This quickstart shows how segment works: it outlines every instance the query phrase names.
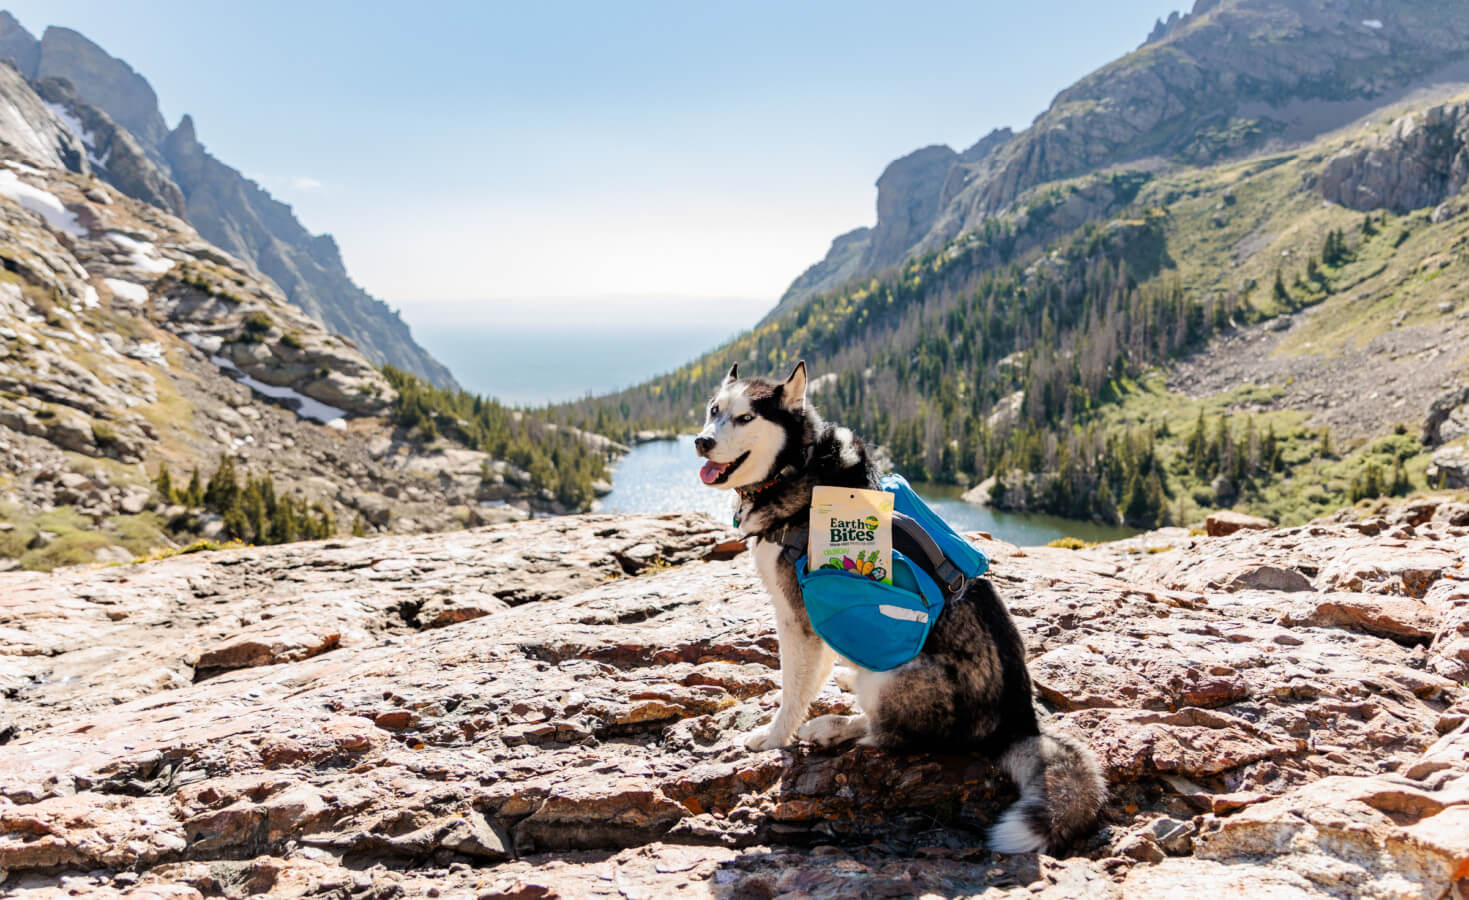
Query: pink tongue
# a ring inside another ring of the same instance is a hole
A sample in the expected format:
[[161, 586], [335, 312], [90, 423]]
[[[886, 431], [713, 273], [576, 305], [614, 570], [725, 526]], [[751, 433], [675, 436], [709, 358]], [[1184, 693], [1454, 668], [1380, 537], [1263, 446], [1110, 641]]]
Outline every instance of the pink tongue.
[[699, 474], [702, 482], [706, 484], [713, 484], [724, 471], [728, 467], [728, 463], [717, 463], [713, 461], [706, 461], [703, 465]]

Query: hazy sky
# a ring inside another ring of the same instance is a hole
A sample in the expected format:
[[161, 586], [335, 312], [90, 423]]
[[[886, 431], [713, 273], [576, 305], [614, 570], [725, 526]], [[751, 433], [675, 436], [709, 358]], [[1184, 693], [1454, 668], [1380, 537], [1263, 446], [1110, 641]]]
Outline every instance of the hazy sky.
[[353, 277], [419, 324], [464, 317], [467, 300], [494, 317], [601, 317], [614, 307], [623, 322], [647, 320], [675, 296], [694, 321], [705, 316], [719, 333], [758, 318], [838, 233], [874, 221], [875, 180], [887, 162], [925, 144], [946, 143], [960, 150], [996, 126], [1024, 127], [1068, 83], [1139, 44], [1168, 0], [985, 2], [496, 3], [155, 0], [16, 0], [8, 7], [36, 35], [49, 23], [76, 28], [145, 75], [156, 89], [169, 125], [192, 112], [203, 144], [295, 207], [308, 229], [336, 234]]

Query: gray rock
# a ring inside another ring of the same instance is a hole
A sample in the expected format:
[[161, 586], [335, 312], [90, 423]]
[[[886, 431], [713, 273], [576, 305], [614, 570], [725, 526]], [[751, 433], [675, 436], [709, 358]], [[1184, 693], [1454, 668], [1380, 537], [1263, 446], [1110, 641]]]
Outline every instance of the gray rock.
[[1469, 384], [1456, 386], [1442, 393], [1432, 401], [1423, 423], [1421, 440], [1425, 445], [1432, 446], [1469, 434]]
[[1165, 817], [1154, 821], [1150, 828], [1151, 836], [1168, 855], [1181, 856], [1189, 854], [1192, 849], [1192, 835], [1197, 831], [1193, 823]]
[[118, 502], [117, 507], [119, 511], [125, 514], [140, 514], [146, 507], [148, 502], [152, 495], [152, 490], [145, 488], [133, 488], [124, 492]]
[[1441, 448], [1434, 452], [1426, 472], [1426, 477], [1430, 485], [1455, 490], [1469, 487], [1469, 448], [1457, 446]]
[[[40, 167], [61, 168], [76, 172], [89, 172], [85, 148], [82, 143], [41, 101], [27, 85], [23, 77], [11, 67], [0, 65], [0, 135], [4, 136], [4, 145], [12, 157]], [[0, 19], [0, 28], [5, 28], [5, 21]]]
[[63, 27], [51, 26], [42, 35], [36, 69], [30, 76], [38, 81], [54, 78], [67, 80], [90, 102], [100, 107], [147, 146], [156, 146], [168, 132], [159, 108], [156, 95], [146, 80], [123, 61], [114, 58], [78, 32]]
[[[280, 287], [295, 305], [329, 328], [350, 338], [363, 354], [380, 363], [389, 363], [445, 386], [456, 386], [451, 373], [414, 341], [408, 327], [394, 311], [355, 284], [348, 275], [333, 237], [311, 234], [297, 221], [292, 210], [235, 170], [208, 153], [197, 138], [192, 118], [185, 114], [178, 127], [155, 145], [185, 197], [188, 217], [206, 239], [254, 265]], [[80, 88], [81, 97], [90, 99], [86, 88]]]
[[1261, 564], [1244, 569], [1227, 583], [1229, 588], [1235, 590], [1248, 589], [1289, 592], [1314, 591], [1310, 578], [1296, 570], [1267, 564]]
[[0, 11], [0, 60], [10, 60], [22, 75], [29, 77], [34, 75], [40, 52], [40, 42], [7, 11]]
[[[1462, 102], [1431, 107], [1398, 118], [1384, 134], [1341, 150], [1323, 166], [1317, 183], [1322, 194], [1327, 199], [1353, 209], [1364, 210], [1386, 208], [1399, 213], [1439, 204], [1469, 183], [1469, 155], [1463, 150], [1469, 138], [1469, 103]], [[1434, 221], [1445, 221], [1455, 213], [1447, 204], [1434, 212]]]

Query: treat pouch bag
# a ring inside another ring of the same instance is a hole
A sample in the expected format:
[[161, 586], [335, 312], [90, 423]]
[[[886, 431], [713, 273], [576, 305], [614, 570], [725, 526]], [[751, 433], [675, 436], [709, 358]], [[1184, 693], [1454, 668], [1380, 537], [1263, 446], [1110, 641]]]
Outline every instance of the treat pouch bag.
[[817, 486], [814, 490], [810, 518], [807, 570], [838, 569], [886, 584], [892, 585], [892, 520], [894, 495], [886, 491], [826, 486]]

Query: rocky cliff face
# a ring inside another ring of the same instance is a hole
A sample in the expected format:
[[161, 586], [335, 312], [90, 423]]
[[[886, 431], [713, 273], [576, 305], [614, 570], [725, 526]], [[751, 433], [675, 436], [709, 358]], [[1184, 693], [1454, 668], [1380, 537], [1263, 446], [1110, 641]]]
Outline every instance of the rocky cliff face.
[[437, 384], [449, 386], [456, 384], [447, 368], [433, 359], [414, 342], [407, 324], [390, 308], [351, 281], [331, 235], [311, 235], [295, 217], [290, 207], [277, 201], [251, 181], [209, 154], [197, 139], [191, 117], [186, 115], [161, 145], [161, 151], [175, 179], [187, 198], [186, 215], [211, 242], [248, 260], [284, 290], [293, 303], [337, 333], [348, 336], [370, 358], [420, 375]]
[[169, 132], [160, 111], [156, 94], [146, 80], [123, 61], [112, 57], [81, 34], [68, 28], [50, 26], [45, 29], [39, 43], [34, 71], [26, 72], [27, 76], [35, 80], [58, 79], [70, 83], [92, 104], [106, 111], [123, 127], [127, 129], [146, 147], [157, 148]]
[[[1162, 22], [1144, 46], [1065, 89], [1030, 127], [1014, 137], [990, 138], [960, 156], [950, 152], [940, 206], [930, 214], [932, 174], [890, 184], [905, 195], [885, 198], [879, 182], [878, 221], [872, 232], [890, 239], [871, 241], [860, 266], [833, 255], [799, 278], [782, 299], [782, 310], [856, 275], [872, 274], [923, 250], [934, 249], [1012, 205], [1034, 186], [1119, 166], [1151, 169], [1170, 163], [1204, 163], [1259, 149], [1271, 140], [1300, 141], [1353, 121], [1420, 85], [1469, 81], [1469, 13], [1462, 5], [1429, 0], [1395, 3], [1340, 3], [1323, 0], [1200, 0], [1190, 14]], [[928, 148], [893, 164], [899, 171], [911, 171], [917, 159], [940, 166], [938, 148]]]
[[78, 138], [90, 138], [94, 167], [103, 178], [130, 196], [159, 205], [187, 218], [207, 239], [275, 282], [292, 302], [328, 328], [351, 339], [366, 356], [378, 364], [389, 363], [443, 386], [455, 385], [451, 372], [414, 342], [408, 326], [386, 305], [352, 282], [330, 235], [311, 235], [295, 217], [290, 207], [275, 200], [255, 183], [209, 154], [197, 139], [192, 119], [185, 115], [178, 128], [170, 132], [162, 117], [154, 91], [143, 77], [74, 30], [49, 26], [38, 41], [7, 13], [0, 13], [0, 59], [10, 59], [24, 76], [39, 83], [47, 99], [85, 130]]
[[1318, 186], [1325, 199], [1356, 210], [1388, 209], [1400, 213], [1439, 205], [1469, 183], [1469, 101], [1433, 106], [1398, 118], [1387, 131], [1345, 148], [1329, 159], [1320, 174]]
[[170, 175], [126, 129], [117, 125], [107, 113], [79, 99], [69, 82], [54, 77], [31, 83], [37, 93], [84, 146], [89, 167], [110, 184], [128, 196], [182, 217], [188, 216], [183, 194]]
[[[115, 569], [0, 576], [8, 654], [0, 657], [0, 685], [7, 697], [0, 733], [0, 882], [11, 896], [345, 895], [486, 897], [955, 895], [1147, 898], [1207, 890], [1240, 895], [1449, 897], [1469, 886], [1469, 573], [1469, 505], [1430, 498], [1367, 520], [1200, 538], [1178, 530], [1081, 551], [1016, 547], [982, 538], [998, 588], [1017, 618], [1051, 725], [1086, 738], [1103, 760], [1113, 792], [1101, 828], [1060, 857], [993, 857], [981, 833], [1015, 794], [991, 761], [971, 756], [892, 756], [856, 747], [746, 752], [737, 739], [772, 713], [779, 690], [769, 602], [729, 532], [700, 517], [573, 517], [449, 535], [344, 541], [194, 555]], [[830, 684], [816, 703], [820, 712], [851, 710], [853, 697]]]
[[[350, 341], [325, 330], [249, 266], [207, 241], [165, 207], [169, 198], [182, 202], [124, 129], [96, 109], [48, 103], [9, 65], [0, 65], [0, 359], [0, 567], [125, 559], [221, 531], [220, 516], [180, 507], [156, 491], [150, 481], [165, 466], [182, 479], [197, 467], [206, 479], [224, 455], [252, 477], [271, 476], [280, 494], [322, 506], [345, 530], [359, 516], [365, 529], [394, 531], [435, 530], [523, 516], [536, 496], [525, 471], [443, 439], [430, 446], [402, 431], [390, 420], [395, 389]], [[155, 203], [133, 199], [98, 177], [105, 165]], [[41, 89], [64, 91], [59, 82], [42, 82]]]

